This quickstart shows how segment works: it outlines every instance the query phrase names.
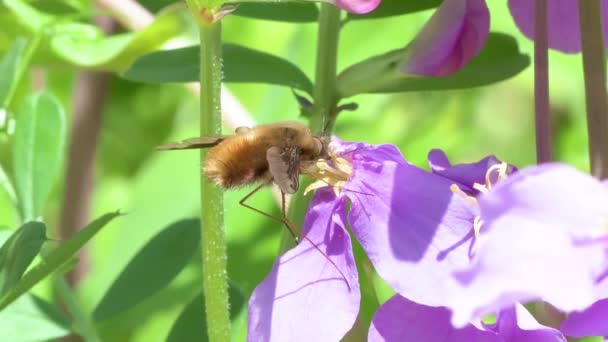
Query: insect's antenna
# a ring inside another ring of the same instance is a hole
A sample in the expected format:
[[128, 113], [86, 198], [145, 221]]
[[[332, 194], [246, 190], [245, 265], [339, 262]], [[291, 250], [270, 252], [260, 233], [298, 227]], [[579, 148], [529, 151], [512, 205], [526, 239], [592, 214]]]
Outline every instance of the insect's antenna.
[[[329, 258], [314, 242], [304, 235], [303, 238], [309, 242], [320, 254], [324, 256], [329, 263], [336, 269], [343, 279], [347, 287], [349, 292], [351, 291], [351, 287], [346, 277], [334, 261]], [[290, 231], [294, 231], [293, 227], [291, 227], [293, 224], [287, 217], [285, 210], [285, 193], [281, 191], [282, 201], [282, 206], [281, 210], [282, 214], [283, 223], [288, 226]]]
[[356, 151], [361, 150], [367, 147], [363, 146], [361, 147], [350, 150], [341, 152], [335, 156], [339, 157], [356, 152]]

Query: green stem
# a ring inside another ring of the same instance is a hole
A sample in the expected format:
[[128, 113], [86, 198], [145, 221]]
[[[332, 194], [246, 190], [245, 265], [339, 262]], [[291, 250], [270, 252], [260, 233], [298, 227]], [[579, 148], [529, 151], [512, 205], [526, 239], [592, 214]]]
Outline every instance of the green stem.
[[310, 122], [310, 127], [314, 133], [329, 133], [333, 125], [335, 108], [339, 100], [337, 96], [336, 85], [337, 63], [337, 58], [340, 28], [341, 28], [341, 13], [340, 9], [330, 4], [322, 3], [319, 18], [319, 26], [317, 42], [317, 57], [316, 64], [315, 83], [313, 91], [314, 107]]
[[608, 178], [608, 105], [606, 81], [606, 75], [605, 54], [604, 50], [601, 12], [601, 2], [597, 0], [579, 0], [579, 11], [585, 84], [589, 149], [591, 168], [592, 175], [601, 179]]
[[[226, 243], [223, 220], [223, 192], [201, 175], [200, 187], [201, 197], [201, 239], [203, 278], [203, 285], [209, 341], [216, 342], [230, 341], [230, 324], [228, 291]], [[221, 81], [221, 22], [217, 22], [210, 24], [199, 22], [200, 46], [200, 130], [201, 136], [221, 133], [221, 110], [220, 103]], [[207, 156], [207, 150], [201, 149], [201, 165]]]
[[536, 152], [538, 164], [552, 161], [551, 124], [549, 88], [548, 55], [547, 0], [535, 0], [534, 56], [534, 78], [536, 122]]
[[[337, 62], [338, 43], [341, 25], [341, 10], [333, 5], [322, 3], [320, 11], [319, 20], [315, 82], [313, 91], [314, 107], [310, 119], [310, 127], [312, 132], [316, 134], [321, 133], [330, 134], [335, 119], [334, 110], [339, 100], [336, 88]], [[293, 197], [290, 207], [289, 217], [291, 221], [301, 226], [312, 196], [304, 196], [303, 191], [299, 191]], [[288, 232], [284, 230], [281, 240], [280, 252], [282, 252], [292, 247], [294, 242]], [[304, 189], [309, 184], [309, 180], [304, 179], [299, 188]]]

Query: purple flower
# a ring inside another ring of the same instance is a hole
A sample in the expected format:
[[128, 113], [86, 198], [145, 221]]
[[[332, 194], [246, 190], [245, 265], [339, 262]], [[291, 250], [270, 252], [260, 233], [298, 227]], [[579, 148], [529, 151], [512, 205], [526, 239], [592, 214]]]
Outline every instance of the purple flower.
[[447, 76], [461, 69], [474, 57], [479, 53], [484, 44], [490, 30], [489, 12], [484, 0], [446, 0], [436, 11], [420, 32], [405, 49], [405, 57], [401, 67], [402, 73], [424, 76], [431, 76], [438, 77]]
[[432, 151], [429, 156], [432, 172], [425, 171], [405, 161], [399, 151], [392, 145], [375, 146], [352, 143], [335, 143], [332, 148], [337, 155], [331, 162], [318, 162], [320, 180], [309, 188], [322, 188], [314, 195], [303, 229], [306, 239], [278, 260], [269, 276], [255, 289], [249, 304], [250, 319], [249, 340], [287, 340], [296, 336], [319, 340], [338, 340], [351, 328], [357, 317], [360, 298], [357, 272], [348, 235], [344, 227], [347, 219], [353, 233], [363, 248], [377, 273], [400, 295], [419, 304], [445, 307], [452, 311], [451, 322], [457, 327], [464, 327], [486, 315], [511, 308], [517, 303], [543, 299], [563, 311], [583, 310], [603, 296], [597, 284], [608, 272], [606, 225], [608, 221], [608, 188], [592, 178], [569, 167], [555, 164], [528, 168], [510, 175], [514, 169], [490, 156], [476, 163], [452, 166], [441, 151]]
[[372, 11], [377, 8], [381, 1], [382, 0], [320, 0], [322, 1], [330, 3], [347, 11], [358, 14], [364, 14]]
[[590, 336], [608, 336], [608, 320], [606, 319], [608, 316], [608, 279], [604, 278], [598, 287], [598, 291], [600, 294], [600, 299], [589, 307], [582, 311], [570, 313], [562, 323], [560, 329], [565, 335], [576, 338]]
[[[549, 0], [547, 4], [548, 34], [548, 41], [549, 47], [555, 49], [568, 53], [578, 53], [581, 49], [580, 32], [578, 6], [578, 0]], [[524, 35], [530, 39], [534, 39], [534, 1], [526, 0], [509, 0], [508, 3], [511, 14], [515, 22]], [[602, 0], [602, 14], [605, 21], [608, 17], [608, 0]], [[604, 39], [608, 46], [608, 26], [606, 22], [604, 25]]]
[[[349, 235], [345, 228], [348, 199], [352, 202], [348, 217], [349, 223], [362, 244], [381, 235], [388, 244], [387, 225], [390, 219], [391, 207], [389, 200], [395, 190], [393, 184], [401, 179], [401, 169], [421, 170], [405, 162], [399, 151], [392, 145], [374, 146], [350, 143], [338, 143], [334, 151], [338, 156], [331, 165], [327, 163], [319, 165], [323, 170], [320, 176], [325, 177], [327, 182], [336, 186], [333, 190], [326, 187], [327, 183], [320, 182], [325, 188], [316, 191], [305, 219], [303, 230], [305, 238], [294, 248], [279, 258], [268, 277], [255, 289], [249, 302], [249, 324], [248, 337], [249, 341], [294, 340], [334, 341], [341, 339], [353, 326], [359, 310], [360, 295], [357, 269], [355, 264]], [[379, 252], [373, 258], [382, 258]], [[395, 192], [395, 197], [402, 197]]]
[[548, 164], [525, 169], [498, 183], [492, 190], [477, 197], [484, 230], [475, 245], [473, 257], [467, 266], [453, 273], [460, 283], [462, 289], [454, 292], [446, 305], [453, 310], [452, 322], [459, 326], [474, 318], [490, 313], [518, 302], [542, 300], [565, 312], [584, 309], [603, 296], [598, 284], [608, 269], [607, 254], [608, 246], [606, 221], [608, 223], [608, 188], [590, 176], [565, 165]]
[[488, 325], [480, 322], [470, 323], [461, 328], [454, 328], [450, 322], [450, 311], [442, 307], [433, 307], [417, 304], [399, 295], [395, 295], [380, 307], [373, 318], [368, 337], [369, 342], [384, 341], [388, 342], [393, 341], [405, 342], [424, 341], [466, 342], [470, 341], [485, 342], [501, 342], [505, 341], [528, 342], [563, 342], [567, 341], [557, 330], [540, 325], [523, 306], [519, 305], [500, 311], [497, 315], [496, 324]]
[[[350, 330], [358, 314], [360, 299], [358, 276], [351, 245], [350, 237], [345, 228], [345, 211], [346, 199], [337, 199], [329, 189], [321, 189], [315, 195], [314, 203], [306, 215], [304, 226], [304, 233], [309, 240], [305, 240], [279, 258], [268, 277], [256, 288], [249, 302], [249, 318], [248, 341], [338, 341]], [[313, 247], [309, 241], [314, 242], [325, 255]], [[332, 259], [333, 265], [326, 258]]]

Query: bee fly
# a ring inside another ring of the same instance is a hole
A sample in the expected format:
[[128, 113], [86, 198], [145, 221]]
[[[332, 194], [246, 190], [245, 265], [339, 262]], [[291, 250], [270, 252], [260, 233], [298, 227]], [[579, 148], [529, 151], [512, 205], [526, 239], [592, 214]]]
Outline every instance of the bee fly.
[[[239, 204], [285, 225], [295, 241], [300, 242], [294, 225], [286, 216], [285, 194], [293, 194], [299, 190], [299, 173], [310, 173], [316, 161], [329, 159], [328, 140], [325, 136], [314, 136], [306, 125], [296, 122], [284, 122], [251, 127], [240, 127], [236, 129], [234, 135], [226, 136], [222, 135], [198, 137], [157, 147], [157, 150], [173, 150], [211, 148], [203, 165], [203, 173], [208, 179], [224, 189], [228, 190], [252, 184], [259, 183], [254, 189], [240, 200]], [[275, 217], [245, 203], [248, 199], [263, 187], [274, 182], [281, 191], [281, 218]], [[350, 288], [345, 276], [331, 259], [313, 242], [304, 236], [340, 273]]]

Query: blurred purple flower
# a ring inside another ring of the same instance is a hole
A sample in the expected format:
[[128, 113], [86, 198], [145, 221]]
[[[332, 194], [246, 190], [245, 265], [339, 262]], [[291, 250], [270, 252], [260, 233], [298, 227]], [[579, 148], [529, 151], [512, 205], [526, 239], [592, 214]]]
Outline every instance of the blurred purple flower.
[[[579, 23], [578, 0], [548, 0], [547, 5], [548, 33], [548, 41], [549, 47], [555, 49], [568, 53], [576, 53], [581, 51], [581, 37]], [[532, 40], [534, 39], [534, 5], [535, 1], [527, 0], [509, 0], [508, 3], [511, 14], [518, 27], [525, 36]], [[608, 0], [602, 0], [602, 14], [604, 21], [608, 19]], [[608, 47], [608, 22], [604, 22], [604, 39]]]
[[358, 14], [364, 14], [372, 11], [376, 9], [382, 0], [322, 0], [322, 1], [331, 3], [338, 7], [350, 12]]
[[604, 277], [597, 288], [600, 295], [600, 299], [589, 307], [582, 311], [570, 313], [562, 323], [559, 329], [567, 336], [576, 338], [590, 336], [601, 336], [608, 337], [608, 278]]
[[415, 38], [405, 49], [405, 58], [401, 66], [401, 72], [408, 74], [438, 77], [447, 76], [461, 69], [474, 57], [479, 53], [487, 38], [490, 28], [489, 12], [484, 0], [445, 0]]
[[450, 311], [442, 307], [433, 307], [417, 304], [399, 295], [395, 295], [380, 307], [374, 316], [369, 332], [368, 341], [373, 342], [384, 341], [415, 342], [419, 341], [438, 342], [467, 342], [471, 341], [484, 342], [565, 342], [566, 340], [560, 332], [554, 329], [540, 325], [524, 307], [519, 305], [500, 311], [497, 315], [495, 324], [487, 325], [481, 322], [470, 323], [461, 328], [454, 328], [450, 322]]
[[475, 245], [473, 258], [467, 266], [453, 273], [460, 283], [462, 289], [454, 292], [446, 304], [453, 310], [452, 322], [459, 327], [473, 319], [520, 302], [542, 300], [565, 312], [584, 309], [602, 297], [598, 284], [608, 270], [607, 254], [608, 248], [607, 230], [608, 214], [608, 188], [590, 176], [565, 165], [555, 164], [546, 164], [525, 169], [500, 182], [489, 191], [477, 197], [484, 230]]

